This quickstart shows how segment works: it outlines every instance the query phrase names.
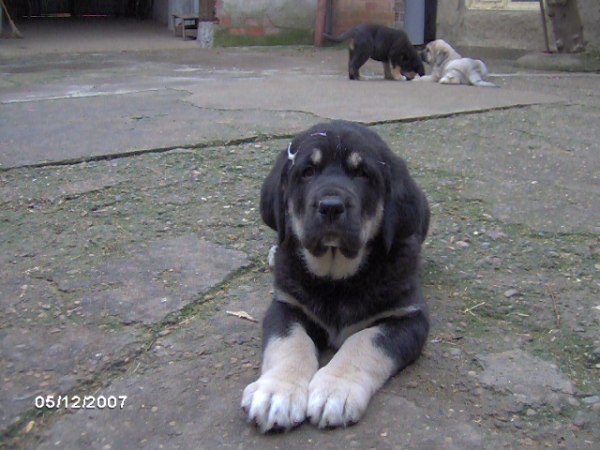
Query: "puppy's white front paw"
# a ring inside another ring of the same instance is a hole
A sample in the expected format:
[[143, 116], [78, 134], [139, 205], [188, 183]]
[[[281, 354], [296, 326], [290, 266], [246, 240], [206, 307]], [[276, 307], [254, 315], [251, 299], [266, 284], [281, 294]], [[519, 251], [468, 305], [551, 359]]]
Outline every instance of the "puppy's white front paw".
[[344, 377], [329, 375], [325, 367], [317, 372], [309, 386], [309, 395], [307, 415], [313, 425], [325, 428], [354, 425], [360, 419], [366, 410], [371, 397], [369, 389], [356, 382]]
[[244, 391], [241, 406], [248, 415], [248, 420], [254, 422], [263, 434], [269, 431], [286, 431], [301, 424], [306, 418], [308, 387], [307, 383], [296, 383], [278, 379], [265, 374], [255, 382], [248, 385]]

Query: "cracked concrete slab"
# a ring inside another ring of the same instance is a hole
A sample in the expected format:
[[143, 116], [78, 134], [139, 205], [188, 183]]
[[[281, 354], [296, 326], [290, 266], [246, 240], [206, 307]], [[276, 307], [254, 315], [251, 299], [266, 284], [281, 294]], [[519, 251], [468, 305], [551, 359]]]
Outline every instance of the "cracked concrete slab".
[[[590, 448], [598, 443], [598, 323], [597, 158], [598, 76], [511, 73], [510, 64], [485, 60], [501, 90], [382, 81], [380, 64], [365, 65], [365, 82], [352, 83], [346, 79], [347, 51], [336, 49], [263, 48], [90, 54], [12, 58], [0, 67], [0, 161], [2, 205], [0, 312], [1, 433], [9, 448], [289, 448], [417, 448], [421, 449]], [[272, 279], [264, 258], [275, 235], [260, 222], [258, 203], [261, 182], [278, 151], [285, 148], [289, 136], [332, 114], [356, 114], [359, 121], [407, 121], [372, 126], [404, 158], [432, 202], [432, 227], [424, 250], [423, 285], [431, 306], [432, 330], [424, 352], [417, 362], [390, 380], [375, 396], [363, 420], [355, 428], [321, 431], [307, 424], [286, 435], [260, 436], [238, 407], [244, 386], [257, 378], [260, 366], [260, 321], [272, 295]], [[31, 396], [65, 394], [126, 397], [123, 408], [36, 410]], [[212, 267], [215, 259], [233, 260], [230, 276], [220, 274]], [[209, 287], [201, 283], [204, 269], [194, 259], [203, 259], [215, 276]], [[236, 317], [227, 311], [249, 313], [257, 322]], [[219, 247], [225, 254], [202, 247], [201, 239]], [[470, 108], [491, 109], [489, 113], [461, 114]], [[511, 108], [523, 101], [543, 104], [525, 108]], [[88, 158], [102, 160], [72, 165], [69, 161]], [[58, 163], [40, 167], [20, 167], [43, 162]], [[483, 369], [475, 357], [487, 354]], [[251, 263], [237, 272], [245, 257]], [[170, 148], [175, 151], [136, 154]], [[441, 114], [451, 117], [419, 120]]]
[[407, 448], [461, 450], [479, 450], [492, 437], [474, 425], [458, 420], [433, 416], [413, 403], [395, 395], [377, 396], [363, 420], [351, 429], [320, 432], [306, 423], [293, 432], [293, 442], [287, 434], [264, 436], [259, 434], [245, 422], [242, 412], [237, 406], [239, 393], [224, 389], [216, 379], [206, 380], [199, 376], [201, 361], [179, 361], [155, 369], [152, 373], [139, 374], [116, 381], [97, 395], [118, 397], [129, 392], [124, 409], [80, 411], [58, 422], [46, 432], [39, 449], [59, 448], [68, 449], [93, 448], [138, 448], [142, 446], [167, 449], [193, 448], [210, 450], [220, 448], [257, 449], [285, 447], [289, 448], [360, 449], [366, 441], [374, 448]]
[[[52, 274], [52, 282], [60, 292], [86, 292], [69, 308], [58, 299], [47, 281], [32, 282], [26, 278], [5, 280], [0, 286], [2, 294], [1, 308], [18, 316], [39, 310], [38, 319], [50, 322], [41, 328], [9, 326], [0, 330], [0, 371], [3, 375], [3, 386], [0, 392], [0, 430], [4, 430], [20, 419], [20, 414], [31, 409], [35, 395], [64, 395], [79, 383], [91, 380], [94, 375], [137, 354], [150, 336], [146, 329], [133, 327], [115, 327], [112, 322], [153, 324], [196, 300], [198, 295], [224, 280], [229, 275], [249, 262], [246, 254], [204, 241], [192, 235], [185, 235], [169, 240], [143, 244], [133, 250], [131, 258], [111, 261], [94, 267], [88, 274], [76, 269]], [[70, 316], [84, 323], [74, 323]]]
[[61, 290], [85, 289], [91, 291], [81, 302], [81, 312], [87, 323], [95, 323], [109, 317], [125, 323], [139, 322], [148, 325], [159, 321], [171, 313], [178, 311], [195, 300], [198, 294], [221, 282], [230, 274], [248, 264], [247, 255], [242, 252], [227, 249], [190, 235], [185, 235], [166, 241], [159, 241], [144, 245], [132, 250], [132, 257], [124, 260], [111, 261], [93, 268], [90, 273], [70, 272], [55, 275], [55, 281]]
[[[324, 432], [306, 423], [289, 434], [263, 436], [249, 424], [239, 406], [242, 388], [257, 377], [260, 354], [260, 324], [228, 315], [227, 310], [243, 310], [260, 320], [270, 301], [270, 274], [264, 273], [253, 277], [253, 284], [243, 284], [228, 292], [227, 299], [213, 316], [205, 318], [195, 317], [173, 332], [157, 340], [142, 370], [124, 375], [96, 394], [105, 398], [127, 396], [123, 408], [82, 411], [63, 417], [43, 433], [40, 449], [60, 447], [65, 449], [92, 448], [133, 448], [144, 446], [168, 449], [194, 448], [201, 449], [232, 448], [249, 449], [280, 448], [301, 449], [307, 446], [329, 449], [362, 449], [366, 441], [373, 448], [413, 448], [459, 450], [482, 449], [491, 438], [487, 431], [469, 422], [469, 417], [442, 413], [442, 406], [434, 403], [420, 406], [405, 397], [406, 384], [413, 384], [434, 360], [417, 370], [410, 369], [394, 378], [374, 398], [364, 418], [352, 428]], [[230, 380], [239, 389], [228, 389], [222, 380]]]
[[324, 119], [342, 119], [367, 123], [412, 119], [516, 106], [560, 101], [559, 97], [530, 92], [508, 91], [500, 89], [480, 89], [467, 86], [447, 86], [425, 81], [393, 82], [380, 79], [357, 82], [337, 77], [296, 77], [292, 80], [279, 78], [231, 79], [204, 82], [188, 88], [193, 94], [185, 100], [203, 108], [238, 110], [292, 111], [309, 113]]
[[259, 136], [296, 133], [317, 122], [317, 118], [303, 112], [282, 112], [258, 111], [248, 115], [246, 111], [229, 112], [197, 107], [191, 103], [182, 101], [190, 94], [185, 91], [163, 89], [159, 90], [98, 97], [63, 99], [1, 105], [3, 118], [0, 122], [0, 134], [4, 137], [0, 143], [0, 168], [16, 167], [25, 165], [85, 159], [101, 156], [119, 155], [148, 150], [203, 145], [215, 142], [220, 143]]
[[120, 363], [134, 356], [149, 337], [144, 331], [135, 329], [121, 331], [98, 329], [61, 320], [55, 327], [42, 327], [31, 330], [24, 328], [4, 328], [0, 333], [0, 373], [2, 373], [2, 389], [0, 389], [0, 432], [4, 432], [13, 424], [22, 419], [21, 415], [34, 408], [36, 395], [64, 395], [76, 386], [89, 381], [96, 375], [116, 363]]
[[538, 407], [557, 393], [571, 397], [574, 393], [574, 387], [572, 381], [564, 374], [558, 370], [557, 366], [548, 362], [535, 357], [520, 349], [516, 349], [496, 354], [482, 355], [477, 356], [485, 371], [478, 375], [479, 382], [486, 388], [506, 391], [520, 403]]

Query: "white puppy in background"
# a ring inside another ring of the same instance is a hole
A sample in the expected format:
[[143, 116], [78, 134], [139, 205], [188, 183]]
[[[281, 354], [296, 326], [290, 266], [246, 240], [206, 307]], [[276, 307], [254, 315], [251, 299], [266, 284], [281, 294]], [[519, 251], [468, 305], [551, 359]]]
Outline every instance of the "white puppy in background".
[[481, 87], [500, 87], [495, 84], [485, 80], [488, 73], [486, 66], [482, 61], [463, 57], [451, 47], [448, 43], [441, 39], [438, 39], [428, 43], [426, 47], [421, 53], [421, 57], [424, 62], [432, 66], [432, 71], [431, 75], [427, 75], [420, 78], [422, 80], [427, 80], [444, 84], [456, 84], [471, 85]]

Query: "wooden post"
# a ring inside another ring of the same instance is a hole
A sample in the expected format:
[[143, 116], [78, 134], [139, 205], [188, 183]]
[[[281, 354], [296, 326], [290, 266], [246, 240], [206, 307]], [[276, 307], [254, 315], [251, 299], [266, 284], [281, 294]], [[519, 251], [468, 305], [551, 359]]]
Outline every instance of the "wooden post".
[[316, 47], [323, 47], [323, 34], [325, 30], [326, 22], [326, 9], [327, 0], [318, 0], [317, 9], [315, 28], [314, 45]]
[[575, 53], [584, 51], [585, 47], [583, 35], [583, 28], [580, 18], [576, 0], [546, 0], [547, 5], [547, 13], [551, 20], [553, 28], [556, 46], [559, 53]]
[[12, 34], [11, 37], [14, 38], [23, 38], [23, 37], [17, 28], [12, 19], [8, 10], [3, 0], [0, 0], [0, 3], [6, 15], [12, 30]]
[[546, 22], [546, 17], [544, 4], [544, 0], [539, 0], [540, 7], [541, 13], [542, 26], [544, 35], [544, 39], [545, 43], [546, 53], [550, 53], [548, 34]]

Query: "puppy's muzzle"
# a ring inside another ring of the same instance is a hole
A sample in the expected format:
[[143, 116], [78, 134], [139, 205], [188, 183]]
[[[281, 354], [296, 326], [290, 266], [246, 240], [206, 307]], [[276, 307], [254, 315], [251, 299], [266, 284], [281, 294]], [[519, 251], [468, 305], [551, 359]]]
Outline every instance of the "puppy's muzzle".
[[326, 196], [318, 201], [318, 213], [321, 219], [327, 224], [333, 224], [340, 220], [343, 216], [345, 214], [346, 208], [342, 199], [338, 196]]

